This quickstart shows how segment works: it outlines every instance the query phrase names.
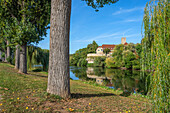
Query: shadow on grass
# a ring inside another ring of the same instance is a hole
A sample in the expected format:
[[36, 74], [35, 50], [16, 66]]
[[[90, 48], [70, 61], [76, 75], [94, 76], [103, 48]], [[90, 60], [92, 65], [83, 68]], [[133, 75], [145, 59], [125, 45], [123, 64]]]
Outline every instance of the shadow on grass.
[[93, 94], [84, 94], [76, 93], [72, 93], [71, 96], [73, 98], [77, 98], [75, 99], [81, 98], [94, 97], [98, 97], [111, 96], [116, 96], [116, 95], [111, 93], [107, 93]]
[[41, 72], [43, 70], [40, 68], [38, 68], [31, 71], [35, 72]]
[[121, 94], [119, 95], [122, 96], [127, 97], [131, 95], [131, 92], [124, 92]]
[[46, 78], [48, 78], [48, 76], [41, 75], [30, 73], [28, 73], [29, 75], [34, 76]]

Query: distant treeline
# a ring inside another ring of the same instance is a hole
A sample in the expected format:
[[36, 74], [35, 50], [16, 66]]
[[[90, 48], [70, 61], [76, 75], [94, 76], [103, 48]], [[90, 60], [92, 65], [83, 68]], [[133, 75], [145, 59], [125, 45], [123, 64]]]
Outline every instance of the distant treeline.
[[92, 53], [96, 53], [96, 48], [97, 50], [98, 45], [94, 40], [92, 44], [87, 44], [89, 45], [85, 48], [77, 50], [75, 53], [70, 55], [70, 65], [72, 65], [82, 67], [89, 66], [102, 67], [115, 68], [119, 68], [126, 67], [128, 69], [140, 69], [140, 61], [142, 48], [141, 44], [136, 44], [130, 43], [127, 45], [120, 44], [118, 45], [114, 48], [114, 52], [112, 53], [111, 57], [103, 57], [105, 56], [99, 57], [91, 57], [89, 58], [94, 59], [94, 63], [90, 64], [88, 64], [86, 58], [87, 60], [87, 54]]
[[[32, 45], [28, 45], [27, 48], [27, 68], [28, 70], [32, 70], [34, 65], [42, 65], [42, 70], [44, 71], [48, 71], [49, 59], [49, 50], [45, 49], [40, 49], [42, 48]], [[12, 55], [7, 58], [7, 62], [8, 62], [13, 65], [15, 65], [15, 55], [14, 53], [16, 48], [12, 48], [11, 46], [11, 49], [10, 54]], [[2, 53], [1, 57], [5, 59], [5, 52], [2, 52]]]
[[88, 44], [86, 48], [80, 49], [75, 52], [75, 53], [70, 55], [70, 65], [79, 66], [80, 67], [87, 66], [87, 60], [86, 62], [87, 56], [87, 54], [91, 53], [95, 53], [97, 48], [98, 48], [98, 44], [94, 41], [93, 40], [92, 44]]

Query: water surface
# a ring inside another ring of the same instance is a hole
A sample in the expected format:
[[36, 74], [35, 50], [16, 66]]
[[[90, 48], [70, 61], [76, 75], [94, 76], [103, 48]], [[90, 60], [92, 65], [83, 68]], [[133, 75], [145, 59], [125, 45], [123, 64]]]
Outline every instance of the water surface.
[[74, 80], [78, 80], [93, 81], [97, 83], [98, 84], [106, 86], [110, 88], [115, 89], [121, 90], [125, 92], [131, 92], [135, 93], [137, 92], [142, 94], [146, 94], [146, 87], [145, 89], [146, 81], [146, 77], [142, 75], [140, 71], [133, 70], [129, 70], [113, 69], [108, 69], [100, 67], [87, 67], [89, 68], [83, 67], [77, 67], [71, 66], [70, 69], [70, 78]]

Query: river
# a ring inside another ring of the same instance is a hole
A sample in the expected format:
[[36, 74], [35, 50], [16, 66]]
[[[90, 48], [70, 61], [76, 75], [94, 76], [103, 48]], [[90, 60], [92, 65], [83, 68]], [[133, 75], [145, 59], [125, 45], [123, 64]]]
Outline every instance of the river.
[[70, 66], [70, 78], [74, 80], [92, 81], [96, 83], [116, 90], [121, 90], [125, 92], [138, 93], [145, 94], [147, 93], [146, 88], [146, 73], [145, 76], [139, 71], [134, 70], [130, 70], [112, 69], [108, 69], [100, 67], [80, 67]]

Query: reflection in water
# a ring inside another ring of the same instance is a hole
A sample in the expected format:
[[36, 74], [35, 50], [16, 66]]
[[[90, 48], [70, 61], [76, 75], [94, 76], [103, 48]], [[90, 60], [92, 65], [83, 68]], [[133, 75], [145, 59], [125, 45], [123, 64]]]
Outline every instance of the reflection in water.
[[[133, 93], [139, 92], [143, 94], [147, 94], [145, 93], [147, 92], [145, 86], [146, 81], [146, 77], [140, 76], [140, 71], [132, 70], [128, 70], [112, 69], [108, 69], [100, 67], [87, 67], [89, 68], [82, 67], [84, 68], [76, 67], [70, 67], [71, 73], [70, 71], [71, 75], [72, 73], [71, 78], [74, 80], [75, 77], [81, 79], [82, 80], [86, 80], [86, 81], [90, 80], [94, 81], [99, 84], [102, 85], [104, 85], [114, 89], [119, 89], [124, 91], [125, 92], [135, 92]], [[74, 78], [73, 76], [74, 74], [75, 76]]]

